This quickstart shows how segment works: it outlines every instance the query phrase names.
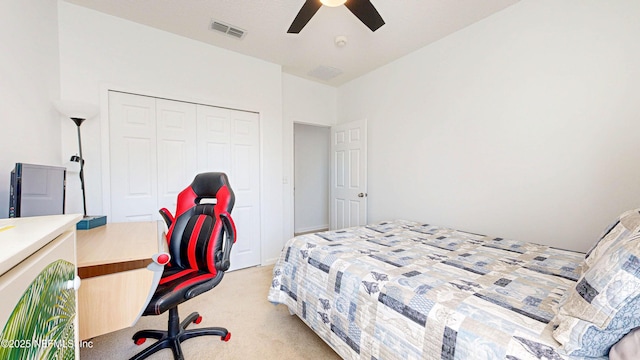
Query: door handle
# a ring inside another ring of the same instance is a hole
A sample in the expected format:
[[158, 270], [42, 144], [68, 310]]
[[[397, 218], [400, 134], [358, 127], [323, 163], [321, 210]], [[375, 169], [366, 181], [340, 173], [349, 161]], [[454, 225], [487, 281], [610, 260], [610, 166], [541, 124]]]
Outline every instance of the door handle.
[[365, 193], [360, 193], [359, 192], [358, 197], [362, 198], [367, 196], [367, 194]]

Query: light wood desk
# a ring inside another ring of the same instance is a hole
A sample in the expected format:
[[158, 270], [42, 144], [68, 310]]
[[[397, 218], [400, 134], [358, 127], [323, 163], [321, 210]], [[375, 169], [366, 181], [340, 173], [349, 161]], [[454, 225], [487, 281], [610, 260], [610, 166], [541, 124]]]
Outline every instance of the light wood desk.
[[77, 230], [77, 258], [78, 274], [82, 280], [78, 295], [79, 338], [83, 340], [131, 326], [145, 303], [152, 283], [153, 273], [146, 268], [154, 254], [164, 250], [164, 225], [160, 222], [150, 222], [122, 223], [111, 223], [88, 230]]
[[[26, 350], [15, 347], [4, 346], [6, 339], [33, 346], [39, 346], [40, 341], [65, 345], [50, 347], [49, 358], [61, 356], [63, 350], [70, 346], [75, 346], [75, 358], [79, 359], [78, 334], [78, 324], [70, 315], [76, 315], [75, 300], [75, 290], [73, 296], [62, 296], [63, 292], [69, 295], [69, 280], [74, 280], [76, 270], [75, 261], [76, 223], [81, 220], [82, 214], [74, 215], [55, 215], [0, 219], [0, 321], [0, 329], [3, 329], [3, 345], [0, 349], [0, 358], [20, 358]], [[73, 326], [73, 333], [47, 332], [47, 321], [55, 321], [61, 327]], [[22, 310], [26, 308], [30, 309], [28, 315]], [[53, 286], [39, 286], [45, 282]], [[67, 315], [54, 319], [57, 315]], [[51, 309], [63, 309], [57, 312]]]

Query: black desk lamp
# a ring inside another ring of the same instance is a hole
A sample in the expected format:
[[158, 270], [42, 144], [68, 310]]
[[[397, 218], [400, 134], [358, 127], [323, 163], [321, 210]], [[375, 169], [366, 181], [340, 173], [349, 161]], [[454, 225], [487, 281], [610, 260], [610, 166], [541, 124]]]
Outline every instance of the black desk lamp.
[[87, 229], [106, 224], [106, 216], [88, 216], [87, 213], [86, 198], [84, 174], [84, 164], [85, 162], [82, 151], [81, 133], [80, 126], [85, 120], [94, 117], [98, 112], [98, 108], [92, 104], [70, 101], [58, 101], [53, 103], [58, 111], [69, 118], [76, 124], [79, 150], [79, 156], [75, 155], [71, 156], [70, 161], [77, 162], [80, 164], [80, 170], [79, 175], [81, 183], [84, 217], [77, 225], [77, 229]]

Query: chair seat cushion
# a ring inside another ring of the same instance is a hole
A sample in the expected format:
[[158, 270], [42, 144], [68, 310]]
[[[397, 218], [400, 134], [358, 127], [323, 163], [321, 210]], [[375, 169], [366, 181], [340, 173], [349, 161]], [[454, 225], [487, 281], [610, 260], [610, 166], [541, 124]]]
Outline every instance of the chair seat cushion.
[[202, 271], [195, 269], [187, 269], [176, 267], [165, 267], [161, 280], [150, 302], [145, 310], [144, 315], [159, 315], [167, 310], [180, 304], [188, 299], [186, 295], [188, 291], [198, 286], [210, 281], [216, 277], [216, 276], [208, 272]]

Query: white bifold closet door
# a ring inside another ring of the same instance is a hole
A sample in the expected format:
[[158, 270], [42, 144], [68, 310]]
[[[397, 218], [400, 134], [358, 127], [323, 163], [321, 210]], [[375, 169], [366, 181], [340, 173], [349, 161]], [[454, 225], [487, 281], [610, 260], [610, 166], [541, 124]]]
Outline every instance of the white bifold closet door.
[[238, 233], [237, 241], [233, 247], [231, 261], [232, 269], [252, 266], [260, 264], [260, 204], [259, 121], [259, 115], [256, 113], [209, 106], [199, 106], [197, 108], [197, 118], [198, 130], [197, 135], [198, 171], [221, 171], [228, 174], [231, 187], [235, 195], [235, 203], [232, 214]]
[[111, 222], [160, 220], [158, 209], [165, 207], [175, 214], [177, 195], [191, 182], [197, 173], [212, 171], [226, 172], [237, 201], [232, 212], [238, 232], [238, 239], [232, 251], [232, 270], [260, 264], [259, 153], [259, 114], [250, 112], [118, 92], [109, 91], [110, 162]]

